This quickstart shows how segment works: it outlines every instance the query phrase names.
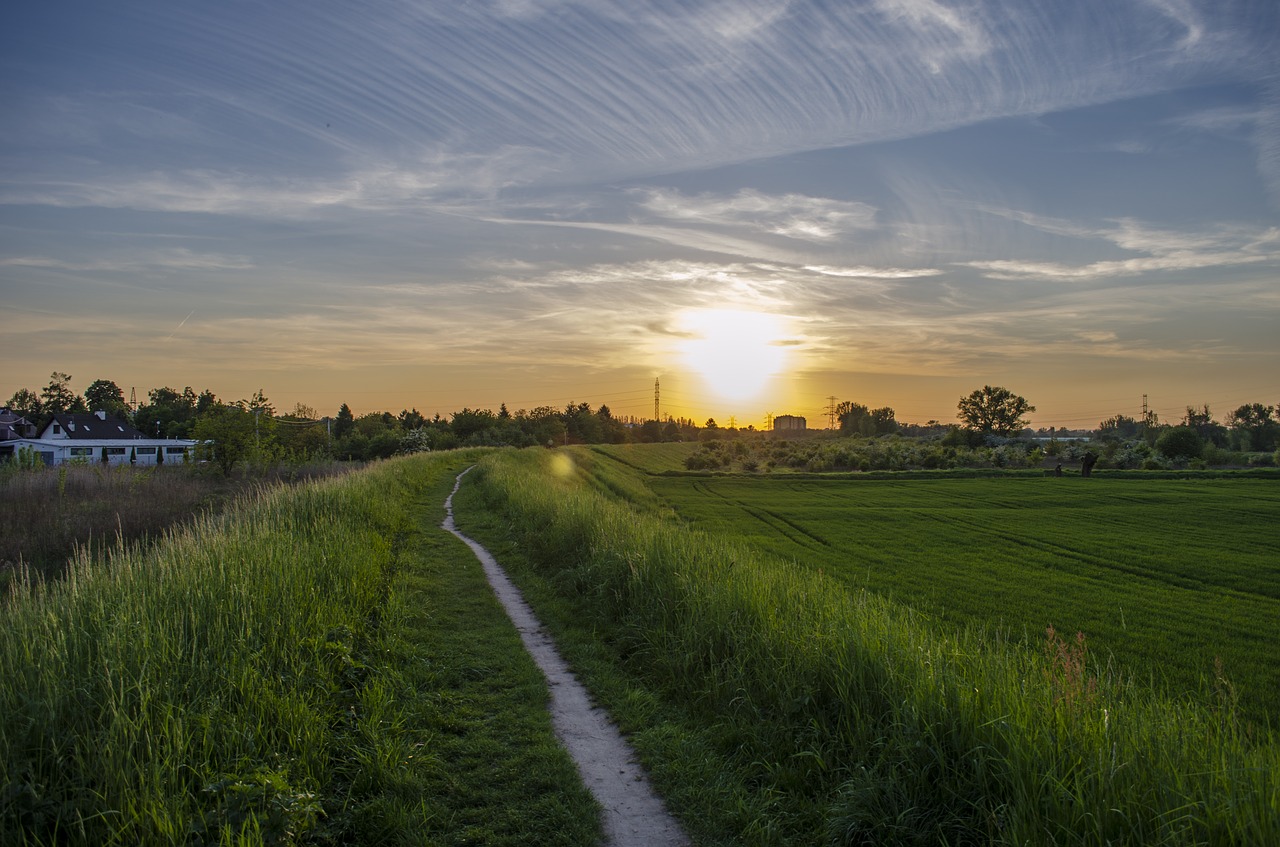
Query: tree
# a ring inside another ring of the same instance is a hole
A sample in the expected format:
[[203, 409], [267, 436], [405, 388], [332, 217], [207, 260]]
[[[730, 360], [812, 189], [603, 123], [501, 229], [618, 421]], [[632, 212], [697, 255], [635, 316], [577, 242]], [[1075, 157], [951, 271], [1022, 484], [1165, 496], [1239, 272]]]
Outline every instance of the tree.
[[197, 441], [196, 452], [198, 458], [214, 462], [221, 470], [228, 477], [237, 463], [248, 457], [255, 447], [255, 417], [252, 412], [237, 405], [218, 404], [195, 423], [192, 435]]
[[1035, 411], [1035, 407], [1029, 404], [1026, 399], [1002, 387], [993, 387], [988, 385], [961, 399], [958, 404], [959, 418], [970, 429], [985, 433], [1008, 436], [1015, 434], [1027, 426], [1028, 422], [1023, 416]]
[[39, 394], [26, 388], [16, 390], [6, 405], [14, 412], [28, 419], [33, 425], [38, 424], [38, 419], [43, 415], [44, 406]]
[[332, 434], [334, 438], [341, 438], [347, 435], [354, 427], [354, 416], [351, 410], [347, 404], [343, 403], [340, 408], [334, 420]]
[[1173, 460], [1185, 460], [1199, 457], [1203, 449], [1204, 442], [1200, 435], [1194, 428], [1187, 426], [1179, 426], [1166, 428], [1156, 440], [1155, 446], [1158, 452]]
[[90, 412], [104, 411], [122, 420], [128, 420], [128, 408], [125, 402], [122, 390], [117, 384], [110, 380], [101, 379], [93, 381], [84, 392], [84, 400]]
[[1186, 413], [1184, 417], [1183, 426], [1189, 427], [1195, 430], [1202, 440], [1211, 442], [1220, 446], [1226, 445], [1226, 428], [1213, 419], [1209, 406], [1205, 404], [1198, 410], [1190, 406], [1186, 407]]
[[1258, 451], [1271, 451], [1277, 442], [1277, 433], [1280, 427], [1272, 417], [1276, 408], [1258, 403], [1242, 405], [1229, 415], [1228, 422], [1236, 436], [1237, 445], [1240, 449]]
[[865, 436], [885, 435], [897, 431], [896, 413], [891, 407], [885, 407], [873, 410], [862, 404], [846, 401], [837, 404], [835, 411], [840, 424], [841, 433]]
[[56, 371], [51, 374], [50, 383], [41, 391], [41, 397], [43, 404], [43, 409], [46, 414], [83, 413], [87, 411], [83, 399], [68, 387], [72, 376]]
[[1104, 438], [1119, 440], [1127, 440], [1136, 438], [1142, 429], [1142, 423], [1135, 419], [1121, 414], [1118, 414], [1099, 423], [1098, 430], [1099, 435]]

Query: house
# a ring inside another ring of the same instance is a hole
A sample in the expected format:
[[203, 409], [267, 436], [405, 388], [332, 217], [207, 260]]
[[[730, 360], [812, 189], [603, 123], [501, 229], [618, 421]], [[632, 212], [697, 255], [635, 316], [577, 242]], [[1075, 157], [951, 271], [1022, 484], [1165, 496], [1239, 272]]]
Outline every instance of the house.
[[31, 421], [8, 408], [0, 408], [0, 442], [8, 441], [19, 438], [31, 438], [36, 436], [35, 426]]
[[125, 422], [114, 418], [102, 410], [91, 414], [57, 414], [35, 437], [20, 437], [0, 441], [0, 460], [11, 457], [24, 448], [32, 449], [48, 466], [73, 461], [114, 465], [128, 464], [145, 466], [169, 463], [180, 463], [189, 458], [196, 441], [183, 439], [166, 439], [149, 437]]
[[807, 422], [803, 416], [780, 415], [773, 418], [773, 431], [805, 431]]

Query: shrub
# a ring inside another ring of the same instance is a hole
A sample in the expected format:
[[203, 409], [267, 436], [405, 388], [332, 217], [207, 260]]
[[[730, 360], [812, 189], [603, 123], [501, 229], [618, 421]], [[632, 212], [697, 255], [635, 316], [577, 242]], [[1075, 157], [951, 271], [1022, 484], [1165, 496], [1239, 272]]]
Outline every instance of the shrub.
[[1172, 460], [1186, 460], [1200, 456], [1204, 443], [1200, 436], [1194, 428], [1182, 426], [1168, 428], [1157, 438], [1155, 446], [1158, 452]]

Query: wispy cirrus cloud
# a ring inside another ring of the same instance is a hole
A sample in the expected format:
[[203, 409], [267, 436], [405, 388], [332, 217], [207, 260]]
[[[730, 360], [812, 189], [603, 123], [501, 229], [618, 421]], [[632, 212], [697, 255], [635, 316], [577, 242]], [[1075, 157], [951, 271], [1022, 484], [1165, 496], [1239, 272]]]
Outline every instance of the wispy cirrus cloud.
[[797, 194], [770, 195], [751, 189], [743, 189], [732, 195], [699, 194], [690, 196], [673, 189], [647, 189], [637, 192], [642, 195], [641, 207], [652, 214], [668, 219], [722, 226], [744, 226], [793, 239], [820, 242], [829, 241], [847, 232], [876, 228], [876, 210], [872, 205], [854, 201], [843, 201]]
[[1018, 259], [995, 259], [960, 263], [984, 271], [988, 278], [1006, 280], [1039, 279], [1061, 281], [1083, 281], [1132, 276], [1164, 271], [1170, 272], [1280, 262], [1280, 228], [1249, 225], [1223, 225], [1193, 230], [1175, 230], [1127, 218], [1110, 222], [1107, 226], [1092, 226], [1011, 210], [987, 209], [992, 213], [1020, 222], [1046, 233], [1086, 241], [1103, 242], [1121, 250], [1142, 255], [1100, 260], [1074, 265], [1061, 262]]
[[44, 268], [56, 270], [79, 272], [140, 272], [162, 270], [242, 271], [255, 268], [254, 262], [247, 256], [207, 253], [197, 253], [184, 248], [141, 252], [125, 257], [107, 257], [80, 262], [45, 256], [20, 256], [0, 258], [0, 267], [19, 268]]

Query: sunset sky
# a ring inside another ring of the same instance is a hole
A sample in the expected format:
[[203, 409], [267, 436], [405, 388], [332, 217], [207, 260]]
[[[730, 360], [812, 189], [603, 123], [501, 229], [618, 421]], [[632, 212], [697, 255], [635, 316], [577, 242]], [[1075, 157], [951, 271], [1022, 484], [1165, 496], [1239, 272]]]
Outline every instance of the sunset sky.
[[1137, 416], [1144, 393], [1164, 420], [1207, 402], [1219, 419], [1244, 402], [1280, 403], [1280, 3], [1178, 0], [873, 0], [503, 0], [191, 2], [7, 2], [0, 13], [0, 400], [67, 371], [77, 392], [99, 377], [136, 390], [189, 385], [235, 400], [262, 388], [280, 410], [300, 401], [331, 415], [345, 401], [357, 412], [607, 403], [617, 415], [652, 416], [654, 378], [662, 378], [662, 414], [762, 426], [766, 414], [798, 413], [823, 426], [829, 397], [896, 408], [899, 421], [955, 420], [957, 399], [984, 384], [1005, 385], [1037, 406], [1033, 424], [1090, 427], [1118, 412]]

